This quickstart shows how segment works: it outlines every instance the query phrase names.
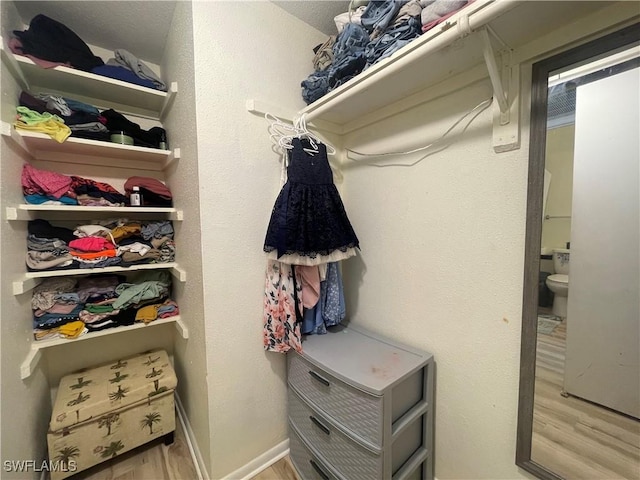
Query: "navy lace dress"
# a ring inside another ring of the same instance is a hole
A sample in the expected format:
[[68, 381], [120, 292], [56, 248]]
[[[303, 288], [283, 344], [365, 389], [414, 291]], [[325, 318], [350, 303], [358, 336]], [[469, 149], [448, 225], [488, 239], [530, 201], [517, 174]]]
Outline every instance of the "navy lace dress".
[[333, 175], [327, 158], [326, 145], [318, 144], [318, 153], [308, 153], [303, 149], [310, 148], [310, 142], [306, 139], [294, 138], [292, 142], [293, 148], [288, 151], [289, 163], [287, 170], [287, 181], [276, 200], [266, 234], [264, 249], [271, 259], [294, 265], [315, 265], [344, 259], [355, 255], [355, 249], [359, 247], [359, 241], [348, 219], [345, 209], [333, 180]]

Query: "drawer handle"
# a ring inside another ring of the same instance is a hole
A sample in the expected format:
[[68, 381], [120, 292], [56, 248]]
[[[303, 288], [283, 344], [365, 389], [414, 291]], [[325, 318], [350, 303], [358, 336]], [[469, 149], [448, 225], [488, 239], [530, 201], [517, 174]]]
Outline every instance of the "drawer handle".
[[325, 434], [330, 435], [330, 429], [321, 423], [318, 419], [313, 416], [309, 416], [310, 420], [324, 432]]
[[330, 478], [317, 464], [313, 459], [309, 459], [310, 463], [312, 466], [321, 477], [325, 480], [330, 480]]
[[330, 386], [330, 382], [315, 372], [313, 371], [309, 371], [308, 373], [310, 374], [312, 378], [313, 378], [317, 381], [325, 385], [326, 386]]

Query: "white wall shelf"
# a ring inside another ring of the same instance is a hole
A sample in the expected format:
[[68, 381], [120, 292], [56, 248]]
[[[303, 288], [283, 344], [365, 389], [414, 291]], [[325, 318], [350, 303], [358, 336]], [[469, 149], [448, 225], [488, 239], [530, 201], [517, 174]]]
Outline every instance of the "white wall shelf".
[[75, 339], [57, 338], [31, 342], [33, 343], [25, 359], [22, 363], [20, 369], [21, 379], [26, 379], [33, 373], [42, 355], [42, 351], [48, 348], [63, 345], [68, 345], [72, 343], [118, 334], [140, 329], [174, 323], [177, 331], [183, 339], [188, 339], [189, 335], [188, 329], [179, 315], [174, 317], [160, 318], [147, 324], [139, 322], [132, 325], [117, 327], [88, 333]]
[[72, 98], [92, 104], [97, 101], [102, 103], [102, 107], [111, 108], [133, 114], [156, 118], [161, 118], [178, 90], [177, 82], [171, 83], [167, 93], [158, 90], [67, 67], [42, 68], [26, 57], [14, 54], [2, 47], [2, 58], [11, 65], [14, 75], [23, 88], [32, 92], [43, 91], [61, 94], [66, 94]]
[[8, 136], [28, 154], [38, 160], [55, 161], [67, 163], [77, 163], [85, 165], [110, 166], [130, 169], [160, 171], [165, 169], [169, 163], [180, 157], [180, 149], [166, 150], [135, 146], [124, 145], [113, 143], [73, 137], [68, 137], [64, 142], [60, 143], [43, 133], [17, 129], [3, 121], [1, 131], [2, 135]]
[[109, 267], [90, 269], [77, 269], [57, 270], [35, 271], [26, 272], [22, 278], [14, 281], [12, 286], [14, 295], [20, 295], [32, 289], [39, 283], [38, 279], [54, 277], [71, 276], [85, 275], [107, 273], [124, 273], [133, 271], [146, 270], [169, 269], [173, 277], [180, 282], [186, 282], [186, 271], [173, 261], [166, 263], [160, 263], [132, 265], [128, 267], [119, 267], [115, 266]]
[[144, 217], [161, 218], [166, 218], [173, 221], [182, 221], [184, 217], [184, 211], [175, 208], [163, 207], [112, 207], [90, 206], [62, 205], [47, 205], [21, 204], [15, 207], [6, 207], [5, 212], [6, 221], [26, 221], [45, 216], [48, 218], [61, 219], [68, 219], [70, 214], [76, 219], [91, 219], [99, 217], [109, 217], [134, 214], [138, 218]]
[[460, 74], [478, 68], [484, 68], [480, 75], [475, 75], [478, 80], [490, 74], [495, 97], [502, 106], [494, 105], [494, 116], [499, 119], [494, 124], [494, 148], [499, 152], [519, 147], [518, 113], [519, 93], [519, 56], [512, 60], [511, 55], [515, 50], [566, 25], [568, 18], [579, 20], [609, 13], [602, 13], [607, 7], [607, 2], [526, 2], [515, 0], [476, 0], [440, 24], [406, 45], [391, 56], [379, 62], [298, 112], [318, 129], [323, 129], [322, 124], [332, 124], [330, 131], [346, 134], [402, 112], [459, 88], [459, 85], [451, 86], [448, 81]]

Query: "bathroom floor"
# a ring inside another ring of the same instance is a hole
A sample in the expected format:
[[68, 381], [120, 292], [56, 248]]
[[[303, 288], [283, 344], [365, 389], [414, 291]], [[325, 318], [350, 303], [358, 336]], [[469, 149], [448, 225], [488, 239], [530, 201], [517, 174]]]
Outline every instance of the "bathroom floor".
[[552, 315], [551, 308], [539, 307], [538, 312], [538, 326], [537, 330], [538, 334], [549, 335], [553, 333], [556, 328], [562, 324], [566, 325], [564, 321], [564, 318], [553, 314]]
[[[563, 387], [566, 340], [566, 321], [556, 321], [557, 325], [548, 333], [539, 332], [537, 342], [536, 375], [532, 451], [533, 460], [565, 478], [613, 478], [638, 480], [638, 473], [640, 465], [640, 421], [575, 397], [562, 395]], [[548, 312], [539, 311], [539, 315], [552, 315]]]

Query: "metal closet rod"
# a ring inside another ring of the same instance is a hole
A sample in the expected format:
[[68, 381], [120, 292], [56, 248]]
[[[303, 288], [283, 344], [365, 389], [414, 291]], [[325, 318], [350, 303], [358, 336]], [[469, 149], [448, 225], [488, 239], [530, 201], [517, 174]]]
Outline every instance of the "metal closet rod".
[[545, 219], [547, 220], [551, 219], [564, 218], [571, 218], [571, 215], [545, 215]]

